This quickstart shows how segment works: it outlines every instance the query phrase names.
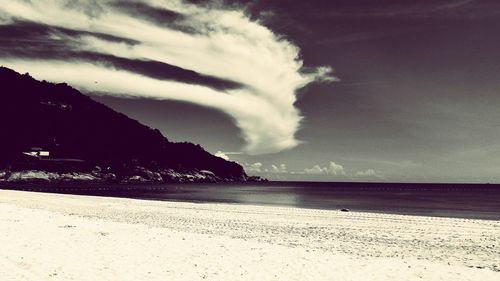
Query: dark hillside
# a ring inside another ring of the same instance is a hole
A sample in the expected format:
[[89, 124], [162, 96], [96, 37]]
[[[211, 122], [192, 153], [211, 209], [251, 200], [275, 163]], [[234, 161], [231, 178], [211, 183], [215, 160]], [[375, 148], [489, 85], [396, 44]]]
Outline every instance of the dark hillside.
[[12, 70], [0, 66], [0, 166], [10, 166], [19, 159], [23, 152], [35, 147], [50, 151], [50, 159], [82, 159], [89, 166], [111, 167], [110, 169], [119, 173], [125, 167], [133, 165], [156, 169], [172, 169], [186, 172], [190, 170], [208, 170], [220, 177], [240, 180], [246, 178], [244, 171], [240, 165], [212, 155], [204, 150], [201, 146], [188, 143], [172, 143], [157, 130], [148, 127], [91, 99], [68, 85], [37, 81], [27, 74], [21, 75]]

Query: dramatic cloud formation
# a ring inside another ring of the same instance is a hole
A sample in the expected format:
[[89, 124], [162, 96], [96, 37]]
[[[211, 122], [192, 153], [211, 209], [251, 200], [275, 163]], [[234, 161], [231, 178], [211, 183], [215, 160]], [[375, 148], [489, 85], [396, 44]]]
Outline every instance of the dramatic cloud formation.
[[244, 150], [250, 154], [272, 153], [292, 148], [300, 143], [294, 136], [300, 127], [302, 116], [294, 105], [297, 91], [313, 81], [327, 82], [334, 81], [330, 67], [304, 68], [299, 56], [299, 49], [257, 21], [252, 20], [241, 10], [221, 8], [221, 5], [197, 5], [179, 0], [122, 1], [112, 0], [96, 1], [52, 0], [29, 1], [3, 0], [0, 9], [0, 33], [4, 30], [0, 43], [0, 64], [22, 72], [28, 72], [36, 78], [59, 82], [66, 82], [88, 92], [95, 92], [120, 96], [178, 100], [218, 109], [232, 117], [246, 143]]

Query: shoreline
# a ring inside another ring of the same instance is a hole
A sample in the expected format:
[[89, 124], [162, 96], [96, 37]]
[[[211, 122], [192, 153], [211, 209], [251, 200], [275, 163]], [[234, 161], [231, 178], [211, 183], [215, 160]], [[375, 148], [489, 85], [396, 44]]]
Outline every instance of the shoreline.
[[[1, 228], [6, 246], [0, 250], [0, 273], [4, 276], [14, 276], [12, 280], [26, 280], [18, 276], [28, 276], [27, 280], [69, 280], [164, 280], [169, 277], [178, 280], [315, 280], [422, 280], [497, 280], [500, 276], [500, 221], [495, 221], [365, 213], [281, 207], [204, 203], [200, 204], [179, 202], [153, 201], [107, 197], [83, 196], [0, 190]], [[28, 278], [30, 274], [40, 279]]]
[[346, 186], [342, 184], [326, 183], [322, 186], [313, 185], [309, 186], [301, 183], [294, 183], [287, 185], [275, 182], [257, 183], [224, 183], [220, 184], [208, 183], [132, 184], [83, 184], [75, 183], [53, 184], [0, 184], [0, 189], [50, 193], [55, 194], [70, 194], [86, 196], [98, 196], [171, 202], [216, 203], [278, 207], [289, 207], [305, 209], [330, 210], [348, 209], [357, 212], [442, 217], [475, 219], [500, 221], [500, 189], [495, 186], [485, 185], [475, 186], [464, 190], [462, 185], [449, 187], [437, 185], [433, 188], [421, 188], [417, 185], [403, 186], [389, 186], [376, 184], [367, 186], [352, 183]]

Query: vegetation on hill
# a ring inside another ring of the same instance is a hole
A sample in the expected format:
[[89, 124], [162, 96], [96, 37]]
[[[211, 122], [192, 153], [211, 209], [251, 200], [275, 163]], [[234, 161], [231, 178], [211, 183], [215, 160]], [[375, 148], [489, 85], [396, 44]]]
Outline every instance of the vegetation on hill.
[[[8, 68], [0, 67], [0, 133], [0, 169], [9, 169], [15, 171], [33, 168], [55, 172], [80, 172], [109, 173], [121, 178], [136, 176], [137, 171], [147, 174], [144, 170], [156, 173], [167, 171], [171, 174], [179, 173], [183, 174], [200, 173], [207, 175], [213, 174], [214, 179], [237, 181], [248, 179], [241, 165], [215, 156], [204, 150], [201, 146], [186, 142], [178, 143], [171, 142], [157, 130], [148, 127], [92, 99], [66, 84], [55, 84], [44, 81], [38, 81], [26, 74], [22, 75]], [[33, 159], [22, 153], [36, 148], [51, 152], [50, 156], [43, 159]]]

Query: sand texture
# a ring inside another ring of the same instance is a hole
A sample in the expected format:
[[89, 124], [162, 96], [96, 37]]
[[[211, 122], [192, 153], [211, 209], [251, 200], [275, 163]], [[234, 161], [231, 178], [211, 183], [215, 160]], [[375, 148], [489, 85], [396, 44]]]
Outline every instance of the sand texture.
[[0, 190], [0, 280], [267, 280], [496, 280], [500, 280], [500, 221], [442, 218], [347, 212], [290, 208], [234, 205], [228, 204], [201, 204], [35, 193]]

